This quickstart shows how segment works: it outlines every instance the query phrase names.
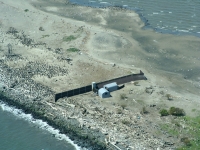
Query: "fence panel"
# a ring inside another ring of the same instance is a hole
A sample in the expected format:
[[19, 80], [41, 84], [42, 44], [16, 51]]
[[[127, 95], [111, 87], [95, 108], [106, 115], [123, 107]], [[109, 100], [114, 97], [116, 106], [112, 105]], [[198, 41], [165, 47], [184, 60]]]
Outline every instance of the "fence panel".
[[[147, 80], [147, 78], [145, 77], [143, 72], [141, 70], [139, 74], [133, 74], [117, 78], [101, 82], [100, 82], [96, 84], [98, 89], [102, 88], [105, 84], [110, 84], [108, 83], [116, 82], [118, 84], [123, 84], [131, 81], [140, 80]], [[69, 97], [85, 93], [92, 91], [92, 85], [87, 85], [89, 86], [82, 87], [68, 91], [56, 94], [55, 95], [55, 100], [56, 102], [59, 98], [68, 97]]]
[[55, 95], [55, 103], [59, 98], [68, 97], [69, 97], [77, 95], [86, 93], [92, 91], [92, 86], [90, 85], [87, 86], [79, 88], [64, 92], [56, 94]]

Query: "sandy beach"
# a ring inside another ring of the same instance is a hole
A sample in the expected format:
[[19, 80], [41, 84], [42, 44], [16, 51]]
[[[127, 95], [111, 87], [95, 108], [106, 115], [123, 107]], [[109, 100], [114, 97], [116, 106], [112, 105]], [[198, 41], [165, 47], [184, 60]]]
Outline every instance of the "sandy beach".
[[[132, 11], [116, 7], [106, 8], [95, 8], [73, 5], [63, 0], [44, 0], [40, 1], [36, 0], [0, 0], [0, 64], [1, 76], [0, 80], [1, 90], [13, 98], [13, 104], [20, 104], [18, 106], [26, 109], [40, 118], [52, 123], [64, 133], [72, 132], [71, 137], [76, 136], [78, 140], [74, 141], [83, 147], [94, 149], [152, 149], [175, 149], [184, 145], [180, 138], [187, 137], [194, 140], [195, 138], [190, 135], [184, 130], [187, 125], [183, 118], [172, 115], [161, 117], [159, 111], [163, 109], [170, 109], [170, 107], [177, 107], [184, 110], [187, 117], [197, 117], [200, 111], [199, 107], [200, 87], [200, 72], [199, 67], [200, 61], [199, 56], [200, 38], [192, 36], [183, 36], [157, 33], [152, 30], [142, 30], [144, 24], [136, 13]], [[111, 97], [106, 99], [102, 99], [91, 92], [69, 98], [64, 98], [54, 101], [54, 94], [61, 92], [88, 85], [95, 81], [98, 82], [134, 73], [139, 73], [140, 69], [143, 71], [148, 80], [142, 81], [127, 83], [123, 89], [113, 92]], [[164, 124], [169, 124], [169, 128], [163, 128]], [[171, 134], [171, 130], [176, 131], [177, 134]], [[175, 122], [180, 122], [178, 128]]]

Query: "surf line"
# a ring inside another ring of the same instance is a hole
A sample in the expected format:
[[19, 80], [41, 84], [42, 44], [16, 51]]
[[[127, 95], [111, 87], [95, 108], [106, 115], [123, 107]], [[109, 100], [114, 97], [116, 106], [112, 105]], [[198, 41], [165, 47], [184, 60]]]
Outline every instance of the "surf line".
[[10, 112], [11, 113], [18, 118], [23, 119], [27, 121], [32, 123], [38, 127], [43, 130], [45, 130], [50, 133], [54, 135], [56, 139], [61, 140], [62, 140], [66, 141], [72, 145], [77, 149], [75, 150], [82, 150], [82, 148], [80, 147], [71, 140], [64, 134], [61, 134], [59, 130], [54, 128], [51, 126], [47, 124], [48, 123], [41, 120], [42, 119], [38, 119], [32, 118], [34, 117], [30, 114], [27, 114], [23, 112], [23, 110], [15, 108], [14, 106], [10, 106], [5, 103], [4, 102], [0, 100], [0, 109], [2, 109], [2, 111]]

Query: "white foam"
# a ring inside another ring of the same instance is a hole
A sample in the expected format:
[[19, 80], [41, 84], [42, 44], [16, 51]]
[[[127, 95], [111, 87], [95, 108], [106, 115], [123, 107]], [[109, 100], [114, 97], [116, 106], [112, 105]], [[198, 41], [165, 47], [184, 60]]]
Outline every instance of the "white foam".
[[154, 12], [152, 13], [154, 14], [158, 14], [160, 13]]
[[107, 2], [100, 2], [100, 4], [110, 4]]
[[18, 118], [21, 118], [27, 121], [32, 123], [42, 129], [48, 131], [48, 132], [53, 134], [54, 136], [55, 134], [56, 139], [60, 140], [64, 140], [73, 145], [76, 149], [77, 150], [83, 150], [86, 148], [82, 148], [80, 147], [71, 140], [64, 134], [61, 134], [59, 130], [54, 128], [51, 126], [46, 123], [48, 122], [45, 122], [39, 119], [34, 119], [32, 115], [30, 114], [26, 114], [20, 109], [18, 109], [14, 107], [9, 106], [0, 100], [0, 108], [4, 111], [10, 112], [15, 116]]
[[190, 32], [187, 30], [179, 30], [177, 31], [184, 32]]

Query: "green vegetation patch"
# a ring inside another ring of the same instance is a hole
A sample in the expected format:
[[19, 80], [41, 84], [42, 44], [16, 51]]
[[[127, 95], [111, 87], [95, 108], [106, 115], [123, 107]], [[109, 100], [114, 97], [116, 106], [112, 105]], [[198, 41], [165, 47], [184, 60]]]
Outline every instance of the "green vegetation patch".
[[27, 12], [30, 10], [26, 9], [23, 11]]
[[42, 38], [49, 37], [51, 35], [42, 35]]
[[167, 110], [166, 109], [162, 109], [162, 111], [161, 109], [159, 113], [162, 115], [160, 116], [168, 116], [169, 114]]
[[183, 116], [185, 117], [181, 117], [180, 122], [182, 118], [182, 120], [186, 126], [185, 127], [182, 133], [183, 137], [181, 137], [180, 141], [183, 142], [184, 146], [177, 149], [178, 150], [199, 150], [200, 148], [200, 116], [196, 117]]
[[185, 145], [186, 146], [190, 147], [191, 146], [192, 146], [191, 142], [188, 137], [184, 137], [182, 138], [181, 139], [181, 143], [182, 141]]
[[143, 114], [148, 114], [149, 113], [147, 109], [145, 108], [147, 107], [143, 107], [140, 113]]
[[76, 39], [76, 37], [72, 35], [68, 36], [63, 37], [63, 41], [65, 42], [69, 42]]
[[178, 116], [185, 116], [185, 114], [184, 110], [179, 108], [173, 107], [172, 106], [169, 110], [169, 114], [171, 115]]
[[161, 115], [162, 116], [166, 116], [170, 115], [177, 116], [185, 116], [185, 111], [183, 109], [175, 107], [170, 107], [170, 109], [168, 111], [165, 109], [160, 110], [159, 112]]
[[76, 52], [81, 51], [79, 49], [75, 48], [70, 48], [66, 50], [69, 52]]
[[195, 112], [196, 110], [197, 109], [192, 109], [192, 112]]
[[169, 100], [173, 100], [173, 96], [170, 94], [166, 94], [167, 99]]
[[164, 124], [160, 125], [160, 128], [165, 131], [169, 134], [175, 136], [179, 135], [178, 129], [174, 128], [171, 124]]

